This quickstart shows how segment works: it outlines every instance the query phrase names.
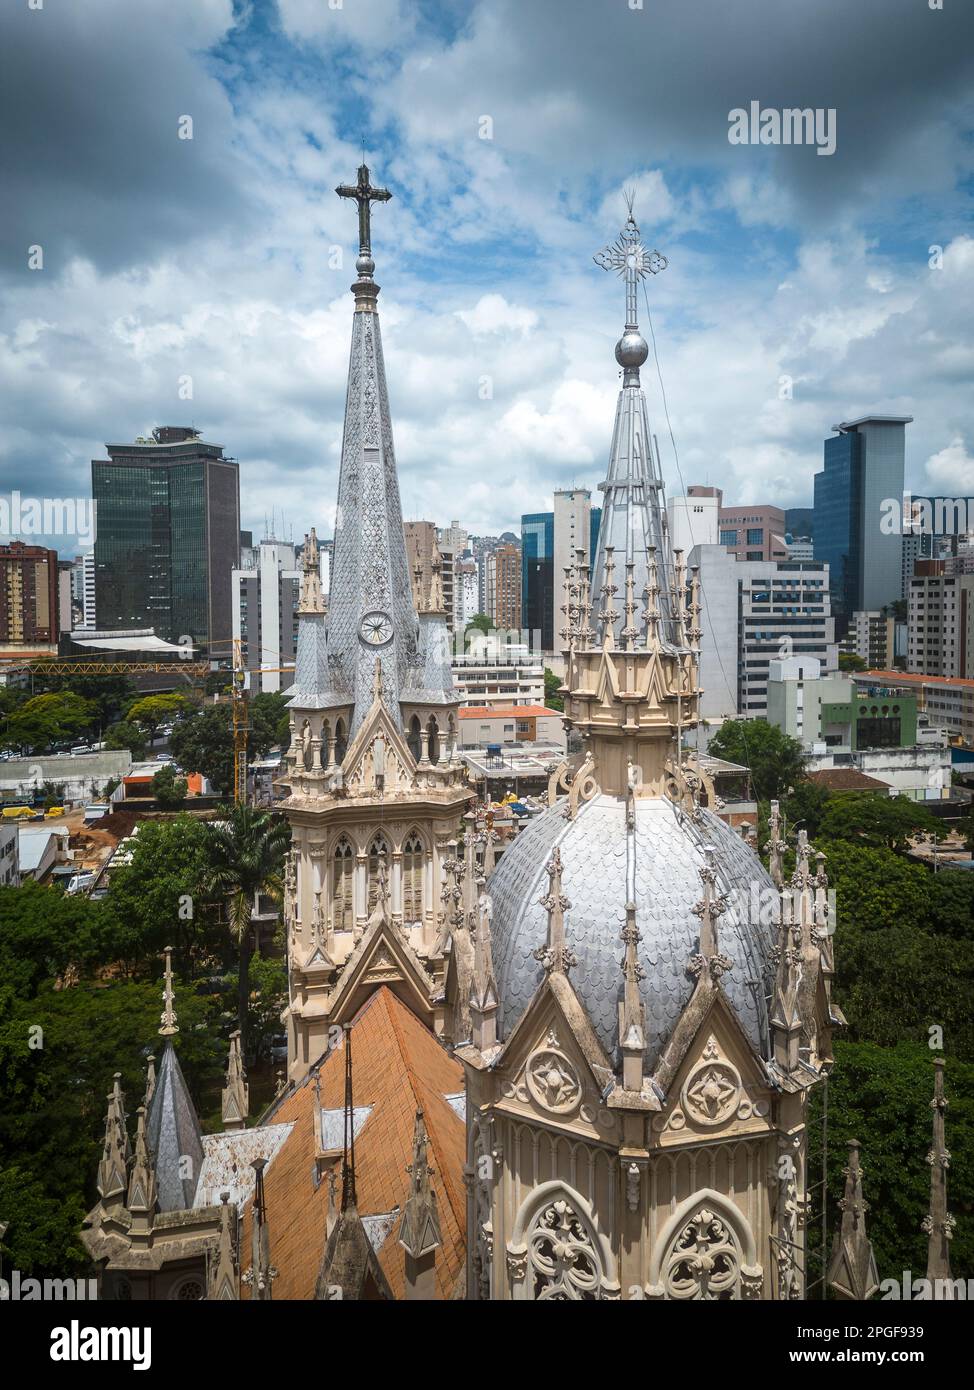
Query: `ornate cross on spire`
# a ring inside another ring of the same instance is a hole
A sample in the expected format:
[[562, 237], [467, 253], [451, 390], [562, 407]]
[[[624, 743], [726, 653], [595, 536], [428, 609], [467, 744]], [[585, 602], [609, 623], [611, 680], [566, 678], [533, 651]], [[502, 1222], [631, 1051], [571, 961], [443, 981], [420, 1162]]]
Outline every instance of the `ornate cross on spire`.
[[627, 192], [628, 219], [617, 241], [605, 247], [593, 257], [595, 262], [604, 269], [626, 277], [626, 330], [637, 330], [637, 282], [651, 274], [656, 274], [665, 269], [668, 263], [667, 258], [654, 250], [650, 251], [642, 244], [639, 228], [633, 216], [633, 195]]
[[167, 946], [165, 950], [164, 993], [164, 1008], [161, 1017], [161, 1025], [158, 1031], [161, 1036], [166, 1037], [173, 1036], [179, 1031], [174, 1006], [174, 1000], [172, 984], [173, 977], [171, 966], [171, 960], [172, 948]]
[[371, 257], [370, 218], [371, 203], [389, 201], [393, 195], [386, 189], [373, 187], [370, 182], [370, 171], [364, 163], [358, 169], [357, 182], [353, 185], [342, 184], [337, 187], [335, 192], [341, 197], [354, 199], [358, 202], [359, 218], [359, 257]]

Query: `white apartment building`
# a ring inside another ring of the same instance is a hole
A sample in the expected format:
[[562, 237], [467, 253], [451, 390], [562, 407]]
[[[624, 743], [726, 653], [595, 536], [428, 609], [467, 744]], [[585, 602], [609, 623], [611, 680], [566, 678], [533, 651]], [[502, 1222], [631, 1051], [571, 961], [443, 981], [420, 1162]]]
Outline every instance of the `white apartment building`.
[[578, 549], [583, 550], [586, 563], [591, 561], [590, 549], [591, 515], [592, 507], [590, 490], [582, 488], [555, 490], [553, 497], [553, 537], [554, 628], [558, 647], [557, 632], [562, 625], [560, 608], [563, 601], [565, 570], [576, 563]]
[[708, 493], [693, 493], [672, 497], [667, 500], [667, 514], [670, 543], [673, 550], [681, 549], [686, 557], [696, 545], [717, 545], [719, 541], [720, 492], [712, 488]]
[[92, 630], [97, 629], [95, 595], [95, 575], [94, 552], [89, 551], [76, 557], [72, 564], [71, 587], [72, 608], [77, 615], [77, 621], [72, 622], [71, 626]]
[[767, 717], [767, 692], [770, 662], [792, 657], [818, 659], [824, 672], [837, 669], [837, 649], [830, 603], [828, 566], [818, 561], [740, 561], [722, 545], [697, 546], [690, 552], [689, 564], [698, 565], [701, 588], [701, 653], [702, 717], [706, 720]]
[[242, 666], [255, 674], [251, 683], [253, 694], [285, 690], [292, 684], [297, 636], [297, 608], [300, 594], [301, 574], [295, 544], [268, 538], [242, 555], [252, 563], [232, 571], [232, 636], [240, 641]]
[[455, 654], [451, 660], [454, 681], [462, 707], [540, 705], [544, 704], [544, 665], [540, 653], [532, 652], [528, 644], [517, 640], [519, 635], [496, 631], [486, 634], [470, 631], [467, 651], [463, 654]]
[[938, 571], [913, 575], [908, 590], [907, 639], [907, 670], [913, 673], [949, 678], [974, 679], [974, 574], [946, 573], [944, 562], [926, 562], [921, 568]]

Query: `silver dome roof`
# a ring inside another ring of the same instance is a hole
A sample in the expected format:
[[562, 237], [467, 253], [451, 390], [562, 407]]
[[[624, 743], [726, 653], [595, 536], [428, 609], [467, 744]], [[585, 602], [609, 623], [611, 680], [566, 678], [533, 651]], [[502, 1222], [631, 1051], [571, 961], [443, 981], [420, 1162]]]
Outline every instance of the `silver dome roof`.
[[[635, 833], [636, 920], [641, 936], [637, 954], [646, 973], [641, 989], [646, 1015], [648, 1064], [653, 1067], [689, 999], [695, 983], [686, 966], [698, 948], [700, 920], [691, 909], [703, 897], [704, 847], [713, 846], [718, 877], [716, 891], [727, 896], [727, 909], [719, 920], [720, 950], [734, 963], [720, 983], [758, 1054], [768, 1055], [768, 999], [774, 973], [770, 957], [777, 930], [751, 909], [752, 895], [762, 904], [778, 902], [775, 887], [757, 856], [723, 820], [704, 810], [696, 823], [666, 799], [637, 799]], [[618, 1007], [623, 985], [621, 932], [625, 921], [627, 836], [625, 801], [601, 794], [581, 806], [574, 819], [567, 819], [563, 801], [529, 824], [502, 857], [490, 880], [492, 949], [500, 1001], [500, 1035], [508, 1036], [542, 980], [544, 970], [531, 953], [546, 941], [547, 915], [539, 900], [547, 890], [546, 862], [556, 844], [562, 852], [563, 889], [571, 904], [565, 916], [566, 942], [579, 958], [569, 978], [609, 1056], [617, 1055]]]

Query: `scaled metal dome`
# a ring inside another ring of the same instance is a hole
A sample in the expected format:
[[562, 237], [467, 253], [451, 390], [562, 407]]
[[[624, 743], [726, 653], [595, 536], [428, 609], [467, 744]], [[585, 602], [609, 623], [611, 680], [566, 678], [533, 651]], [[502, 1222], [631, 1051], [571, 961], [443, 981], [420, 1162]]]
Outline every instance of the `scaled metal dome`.
[[[700, 919], [691, 911], [701, 898], [705, 846], [715, 849], [716, 892], [727, 896], [727, 909], [720, 919], [720, 949], [734, 964], [720, 982], [747, 1035], [760, 1055], [768, 1056], [768, 998], [772, 984], [775, 929], [751, 905], [778, 902], [777, 890], [756, 854], [724, 821], [706, 809], [695, 819], [665, 798], [635, 800], [635, 918], [642, 937], [637, 951], [646, 975], [640, 987], [646, 1012], [647, 1062], [653, 1067], [689, 999], [695, 982], [686, 966], [698, 948]], [[627, 856], [626, 805], [621, 798], [600, 794], [581, 806], [573, 819], [567, 819], [562, 801], [528, 825], [502, 857], [487, 886], [492, 904], [491, 937], [500, 1004], [500, 1034], [508, 1036], [543, 978], [542, 966], [532, 953], [546, 941], [547, 915], [540, 901], [547, 889], [546, 863], [556, 844], [561, 852], [564, 891], [571, 905], [565, 912], [566, 943], [579, 958], [569, 978], [610, 1058], [616, 1054], [618, 1038], [618, 1006], [623, 987], [621, 931], [625, 921]]]

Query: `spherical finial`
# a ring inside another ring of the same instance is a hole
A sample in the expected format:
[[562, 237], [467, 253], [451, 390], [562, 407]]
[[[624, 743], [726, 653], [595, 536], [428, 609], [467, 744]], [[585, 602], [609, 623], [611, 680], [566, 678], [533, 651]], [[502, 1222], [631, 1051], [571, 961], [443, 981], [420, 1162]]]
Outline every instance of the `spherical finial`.
[[646, 362], [649, 350], [646, 341], [638, 331], [629, 331], [624, 334], [615, 347], [615, 357], [620, 366], [624, 368], [638, 368]]
[[375, 268], [375, 262], [370, 255], [359, 255], [356, 260], [356, 270], [358, 274], [373, 275]]

